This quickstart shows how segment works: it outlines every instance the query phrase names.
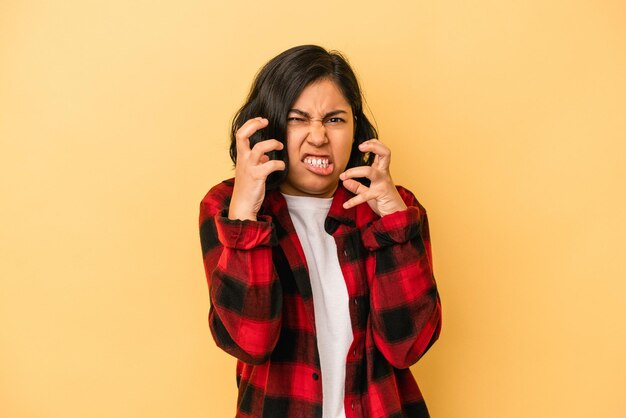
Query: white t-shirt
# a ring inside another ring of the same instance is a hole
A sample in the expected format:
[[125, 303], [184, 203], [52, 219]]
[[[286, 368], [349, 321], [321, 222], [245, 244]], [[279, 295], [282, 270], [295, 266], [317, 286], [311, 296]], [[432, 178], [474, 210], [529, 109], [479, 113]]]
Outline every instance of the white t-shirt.
[[332, 198], [322, 198], [284, 195], [290, 215], [305, 255], [311, 283], [314, 305], [318, 349], [320, 358], [323, 395], [323, 418], [345, 418], [344, 401], [346, 366], [346, 357], [353, 338], [349, 312], [349, 299], [346, 284], [340, 267], [334, 238], [325, 231], [324, 223], [332, 202]]

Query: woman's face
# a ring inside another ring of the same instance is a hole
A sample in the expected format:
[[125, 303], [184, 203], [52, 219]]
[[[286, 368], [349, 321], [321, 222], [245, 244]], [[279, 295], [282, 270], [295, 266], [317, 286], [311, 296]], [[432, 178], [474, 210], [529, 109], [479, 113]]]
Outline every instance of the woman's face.
[[312, 83], [305, 88], [295, 102], [288, 115], [287, 132], [287, 151], [289, 159], [289, 169], [287, 177], [280, 187], [280, 191], [290, 195], [320, 197], [331, 197], [338, 186], [339, 175], [346, 169], [354, 139], [354, 120], [351, 107], [335, 83], [327, 78]]

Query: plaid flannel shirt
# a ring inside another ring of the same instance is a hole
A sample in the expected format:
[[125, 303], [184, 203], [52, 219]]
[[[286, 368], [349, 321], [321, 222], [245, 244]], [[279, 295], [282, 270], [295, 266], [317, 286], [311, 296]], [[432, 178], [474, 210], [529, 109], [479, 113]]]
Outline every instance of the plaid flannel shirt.
[[[304, 253], [291, 220], [285, 200], [278, 190], [268, 192], [256, 221], [228, 220], [227, 215], [234, 182], [231, 178], [212, 188], [201, 202], [199, 223], [204, 265], [210, 291], [209, 325], [216, 344], [237, 359], [236, 378], [238, 387], [237, 418], [322, 417], [322, 384], [314, 315], [314, 304]], [[441, 324], [441, 306], [432, 269], [432, 259], [426, 211], [408, 190], [397, 187], [408, 209], [379, 218], [365, 203], [346, 210], [341, 205], [352, 196], [340, 183], [325, 222], [325, 229], [336, 241], [339, 261], [348, 291], [350, 319], [354, 338], [347, 356], [344, 406], [347, 418], [359, 417], [376, 418], [429, 417], [428, 412], [421, 393], [409, 369], [429, 348], [439, 336]]]

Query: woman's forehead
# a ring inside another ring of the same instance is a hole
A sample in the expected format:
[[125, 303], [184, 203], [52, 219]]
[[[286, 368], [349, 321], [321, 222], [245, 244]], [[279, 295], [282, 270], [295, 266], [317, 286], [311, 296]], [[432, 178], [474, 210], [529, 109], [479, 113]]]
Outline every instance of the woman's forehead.
[[314, 82], [306, 86], [293, 104], [292, 109], [297, 109], [307, 113], [318, 112], [326, 113], [332, 111], [343, 111], [347, 112], [351, 111], [351, 107], [341, 90], [334, 81], [327, 79], [322, 79]]

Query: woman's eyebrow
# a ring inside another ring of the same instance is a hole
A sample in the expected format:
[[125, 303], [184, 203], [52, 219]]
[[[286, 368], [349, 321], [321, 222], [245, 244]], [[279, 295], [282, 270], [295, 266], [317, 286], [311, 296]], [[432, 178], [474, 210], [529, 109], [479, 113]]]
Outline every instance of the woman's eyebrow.
[[[300, 115], [309, 119], [311, 119], [311, 115], [309, 113], [299, 109], [294, 108], [289, 110], [290, 114], [292, 112]], [[323, 118], [324, 119], [341, 114], [346, 114], [348, 113], [344, 110], [336, 110], [329, 112], [324, 115]]]
[[297, 109], [293, 108], [295, 109], [290, 109], [289, 113], [294, 113], [299, 114], [299, 115], [310, 119], [310, 114], [307, 112], [303, 111], [299, 109]]

